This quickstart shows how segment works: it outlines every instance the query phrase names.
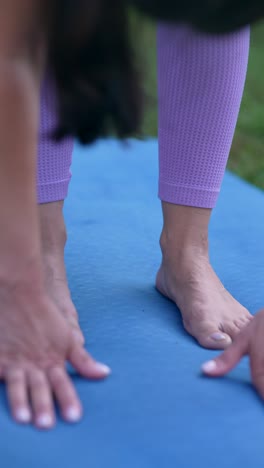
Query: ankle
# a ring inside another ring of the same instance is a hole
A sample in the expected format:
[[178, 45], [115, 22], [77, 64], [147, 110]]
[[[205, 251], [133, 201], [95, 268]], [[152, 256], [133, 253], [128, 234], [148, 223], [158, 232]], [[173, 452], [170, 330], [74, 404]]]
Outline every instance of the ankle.
[[208, 241], [200, 244], [189, 242], [184, 242], [177, 244], [174, 239], [168, 238], [164, 232], [163, 232], [160, 239], [160, 243], [162, 254], [162, 258], [161, 269], [166, 278], [167, 286], [171, 287], [176, 284], [180, 287], [186, 288], [184, 287], [191, 282], [193, 284], [201, 277], [201, 273], [207, 271], [210, 266], [210, 262], [208, 250]]
[[163, 255], [178, 255], [185, 256], [189, 254], [193, 255], [194, 252], [200, 255], [208, 257], [208, 227], [212, 210], [171, 204], [163, 202], [162, 204], [164, 224], [160, 240], [161, 248]]
[[201, 234], [200, 232], [200, 236], [193, 236], [193, 234], [188, 235], [187, 231], [185, 236], [178, 236], [177, 233], [173, 232], [163, 229], [160, 238], [160, 245], [163, 257], [173, 256], [183, 257], [187, 257], [191, 255], [197, 254], [204, 257], [209, 257], [209, 245], [207, 233]]

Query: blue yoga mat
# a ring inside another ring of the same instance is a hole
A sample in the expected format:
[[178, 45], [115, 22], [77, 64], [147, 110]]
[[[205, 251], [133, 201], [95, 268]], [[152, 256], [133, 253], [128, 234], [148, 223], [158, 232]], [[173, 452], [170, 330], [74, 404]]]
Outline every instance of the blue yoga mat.
[[[8, 415], [3, 388], [1, 388], [0, 435], [0, 466], [4, 468], [171, 468], [211, 467], [216, 468], [264, 468], [264, 407], [251, 386], [247, 358], [226, 379], [210, 380], [199, 376], [199, 369], [202, 362], [214, 356], [214, 352], [202, 349], [183, 331], [179, 313], [174, 305], [159, 295], [154, 288], [154, 278], [160, 259], [158, 242], [161, 225], [161, 215], [157, 192], [157, 141], [141, 142], [133, 141], [125, 146], [113, 141], [105, 141], [87, 149], [76, 146], [73, 168], [73, 180], [65, 211], [68, 226], [69, 240], [67, 251], [67, 265], [73, 297], [79, 311], [89, 350], [99, 359], [109, 364], [113, 370], [111, 378], [103, 383], [88, 383], [76, 377], [75, 382], [85, 407], [85, 417], [82, 423], [73, 427], [59, 421], [55, 430], [49, 433], [41, 433], [32, 428], [22, 428], [14, 424]], [[263, 220], [264, 194], [227, 173], [220, 199], [211, 224], [211, 253], [214, 266], [227, 288], [246, 306], [253, 312], [264, 305], [263, 282], [264, 240], [264, 225]]]

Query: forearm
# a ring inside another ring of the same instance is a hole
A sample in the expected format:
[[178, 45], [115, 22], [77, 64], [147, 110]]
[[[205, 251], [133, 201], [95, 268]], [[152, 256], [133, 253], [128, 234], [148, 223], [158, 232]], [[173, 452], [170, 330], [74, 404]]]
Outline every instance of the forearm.
[[2, 271], [8, 274], [9, 269], [13, 272], [24, 268], [28, 265], [38, 261], [40, 249], [36, 197], [36, 165], [38, 124], [39, 116], [39, 82], [40, 78], [31, 65], [26, 62], [14, 60], [0, 60], [0, 221], [1, 225], [0, 234], [0, 276]]

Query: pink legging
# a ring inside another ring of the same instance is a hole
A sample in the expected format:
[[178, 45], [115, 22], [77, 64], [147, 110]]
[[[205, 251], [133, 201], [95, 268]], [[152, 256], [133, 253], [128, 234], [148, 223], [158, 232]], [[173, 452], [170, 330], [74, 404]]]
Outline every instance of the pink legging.
[[[176, 204], [208, 208], [213, 208], [217, 200], [228, 158], [238, 116], [246, 75], [248, 59], [250, 33], [248, 28], [233, 34], [222, 37], [207, 36], [196, 32], [186, 26], [176, 27], [161, 24], [158, 29], [158, 85], [159, 107], [159, 156], [160, 164], [159, 195], [161, 200]], [[43, 88], [41, 110], [41, 123], [38, 162], [38, 194], [39, 204], [65, 199], [70, 179], [70, 169], [73, 146], [73, 142], [70, 138], [59, 144], [52, 142], [47, 134], [56, 124], [56, 100], [50, 84], [46, 83]]]
[[63, 200], [67, 197], [68, 189], [71, 178], [71, 173], [70, 169], [71, 165], [74, 142], [72, 138], [68, 138], [57, 144], [51, 137], [52, 131], [56, 128], [58, 121], [56, 109], [56, 96], [51, 82], [46, 79], [42, 87], [41, 98], [41, 109], [38, 154], [37, 183], [38, 202], [42, 204], [52, 202]]

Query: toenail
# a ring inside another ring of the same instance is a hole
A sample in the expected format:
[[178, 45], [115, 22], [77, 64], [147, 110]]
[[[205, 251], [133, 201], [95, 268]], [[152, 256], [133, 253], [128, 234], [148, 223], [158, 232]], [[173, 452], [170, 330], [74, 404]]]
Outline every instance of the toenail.
[[211, 338], [216, 341], [222, 341], [227, 339], [227, 336], [225, 334], [219, 333], [215, 333], [211, 335]]

